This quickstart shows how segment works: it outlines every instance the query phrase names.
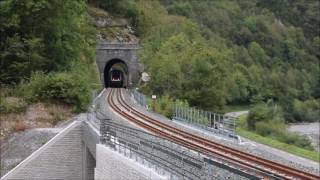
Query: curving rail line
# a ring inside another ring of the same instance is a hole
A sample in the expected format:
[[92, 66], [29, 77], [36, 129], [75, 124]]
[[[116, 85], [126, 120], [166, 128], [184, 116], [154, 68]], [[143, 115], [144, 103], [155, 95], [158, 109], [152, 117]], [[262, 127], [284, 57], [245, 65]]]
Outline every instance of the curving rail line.
[[[179, 144], [208, 155], [217, 157], [217, 156], [221, 159], [226, 160], [231, 164], [240, 166], [243, 170], [248, 172], [254, 169], [256, 174], [257, 175], [267, 180], [266, 174], [272, 174], [276, 177], [284, 179], [305, 179], [316, 180], [320, 179], [320, 176], [312, 174], [268, 160], [231, 148], [192, 134], [181, 130], [158, 121], [140, 112], [133, 108], [124, 101], [122, 94], [120, 89], [112, 89], [107, 97], [107, 101], [112, 109], [128, 120], [145, 129], [153, 133], [161, 136]], [[112, 97], [114, 96], [116, 90], [118, 104], [115, 103]], [[123, 108], [127, 111], [124, 111], [120, 108]]]

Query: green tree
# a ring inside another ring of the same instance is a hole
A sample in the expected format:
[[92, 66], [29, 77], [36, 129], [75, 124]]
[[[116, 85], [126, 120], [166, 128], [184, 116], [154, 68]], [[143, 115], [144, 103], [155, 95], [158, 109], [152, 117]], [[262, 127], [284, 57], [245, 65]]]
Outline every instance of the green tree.
[[68, 1], [58, 0], [54, 1], [42, 0], [33, 0], [19, 1], [5, 0], [0, 2], [0, 24], [1, 42], [0, 46], [1, 62], [1, 83], [16, 83], [25, 78], [29, 77], [32, 71], [42, 70], [46, 72], [54, 70], [67, 69], [68, 65], [71, 61], [78, 60], [83, 56], [90, 58], [93, 54], [92, 48], [94, 44], [94, 32], [88, 25], [86, 13], [86, 4], [84, 0], [72, 0]]
[[268, 57], [265, 52], [263, 48], [257, 43], [255, 42], [251, 42], [253, 43], [250, 43], [248, 50], [250, 55], [255, 61], [257, 63], [262, 65], [267, 63]]

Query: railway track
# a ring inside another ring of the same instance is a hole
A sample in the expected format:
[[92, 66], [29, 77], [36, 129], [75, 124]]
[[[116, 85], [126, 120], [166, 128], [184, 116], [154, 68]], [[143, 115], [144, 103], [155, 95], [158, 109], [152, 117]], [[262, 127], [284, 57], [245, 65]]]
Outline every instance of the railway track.
[[[153, 133], [163, 137], [176, 143], [197, 151], [201, 152], [209, 156], [213, 156], [221, 160], [226, 161], [230, 164], [241, 168], [245, 172], [254, 172], [259, 177], [263, 179], [269, 179], [270, 176], [279, 178], [280, 179], [305, 179], [318, 180], [320, 177], [316, 175], [312, 174], [268, 160], [243, 152], [217, 143], [181, 130], [158, 121], [140, 112], [126, 103], [122, 96], [121, 89], [112, 89], [106, 98], [111, 108], [126, 119], [147, 130]], [[113, 97], [116, 92], [116, 98], [118, 103], [114, 103]]]

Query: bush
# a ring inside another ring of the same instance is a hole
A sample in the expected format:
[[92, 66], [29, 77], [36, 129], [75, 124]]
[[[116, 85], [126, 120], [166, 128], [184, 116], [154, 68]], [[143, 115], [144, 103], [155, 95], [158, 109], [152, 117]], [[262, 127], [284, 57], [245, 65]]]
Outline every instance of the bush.
[[[169, 118], [171, 118], [173, 114], [172, 115], [173, 109], [173, 102], [171, 98], [170, 99], [169, 95], [166, 95], [162, 96], [156, 100], [156, 112], [165, 116]], [[152, 105], [151, 106], [152, 108]]]
[[286, 126], [284, 122], [282, 110], [275, 105], [272, 105], [272, 101], [266, 104], [260, 104], [256, 106], [251, 109], [247, 118], [247, 123], [249, 130], [254, 131], [258, 134], [264, 136], [268, 136], [281, 142], [293, 145], [310, 150], [314, 150], [309, 139], [303, 136], [300, 136], [296, 134], [292, 133], [286, 131]]
[[93, 67], [89, 66], [86, 67], [85, 63], [75, 63], [71, 65], [71, 71], [65, 72], [54, 72], [47, 74], [40, 72], [33, 73], [31, 77], [30, 82], [21, 84], [18, 89], [18, 94], [26, 98], [26, 100], [33, 102], [38, 100], [51, 101], [57, 101], [65, 103], [74, 106], [74, 110], [78, 112], [86, 109], [87, 106], [90, 101], [90, 97], [92, 88], [91, 84], [96, 82], [97, 78], [95, 72], [93, 72]]
[[285, 127], [284, 123], [279, 122], [275, 121], [269, 122], [271, 121], [261, 122], [262, 121], [255, 123], [255, 129], [257, 133], [263, 136], [275, 136], [285, 129]]
[[192, 12], [192, 5], [191, 7], [190, 3], [186, 2], [174, 2], [172, 6], [168, 7], [168, 12], [172, 14], [175, 14], [183, 16], [189, 17]]
[[310, 139], [305, 136], [300, 136], [296, 134], [283, 131], [277, 135], [276, 139], [282, 142], [306, 149], [310, 150], [314, 150], [313, 145], [312, 147]]
[[293, 103], [293, 114], [295, 119], [299, 121], [303, 121], [314, 122], [319, 120], [320, 118], [320, 103], [318, 102], [314, 99], [312, 99], [304, 101], [300, 101], [296, 99], [295, 99]]
[[256, 130], [256, 124], [259, 122], [271, 122], [278, 125], [284, 123], [283, 114], [283, 112], [280, 106], [273, 104], [273, 101], [269, 101], [268, 103], [262, 103], [257, 105], [250, 109], [249, 113], [247, 117], [247, 124], [249, 129], [252, 130]]
[[[155, 105], [155, 110], [156, 112], [165, 116], [171, 119], [173, 116], [174, 105], [177, 104], [181, 106], [184, 106], [189, 107], [188, 103], [186, 101], [176, 100], [174, 101], [169, 95], [165, 95], [163, 96], [157, 97]], [[152, 108], [153, 104], [152, 100], [151, 99], [147, 99], [147, 103], [150, 108]]]
[[268, 114], [269, 112], [268, 108], [266, 104], [260, 104], [256, 106], [255, 106], [252, 108], [251, 108], [247, 117], [247, 124], [249, 129], [251, 130], [255, 130], [256, 128], [256, 123], [257, 123], [261, 121], [267, 121], [269, 116]]

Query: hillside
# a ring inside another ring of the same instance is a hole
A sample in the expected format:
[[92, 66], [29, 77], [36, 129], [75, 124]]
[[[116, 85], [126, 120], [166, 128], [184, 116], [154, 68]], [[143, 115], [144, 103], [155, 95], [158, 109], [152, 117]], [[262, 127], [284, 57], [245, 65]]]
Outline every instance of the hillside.
[[[161, 107], [170, 116], [173, 101], [183, 101], [190, 106], [196, 106], [200, 108], [217, 112], [224, 112], [228, 106], [252, 107], [248, 119], [248, 128], [265, 136], [281, 135], [282, 141], [292, 141], [280, 131], [286, 123], [297, 122], [312, 122], [320, 120], [320, 56], [319, 52], [320, 44], [319, 30], [320, 16], [319, 10], [320, 4], [318, 0], [285, 0], [281, 1], [257, 0], [204, 1], [188, 0], [91, 0], [87, 1], [81, 0], [55, 1], [41, 0], [15, 1], [5, 0], [0, 2], [0, 66], [1, 99], [0, 107], [2, 113], [11, 113], [24, 111], [27, 106], [37, 102], [60, 103], [70, 106], [74, 112], [84, 111], [89, 103], [92, 90], [101, 88], [96, 85], [98, 81], [94, 63], [95, 57], [95, 43], [98, 38], [110, 42], [139, 42], [141, 47], [139, 51], [139, 59], [145, 66], [145, 70], [151, 77], [150, 83], [140, 84], [140, 90], [149, 95], [156, 94], [160, 97]], [[5, 100], [20, 97], [23, 107], [18, 104], [12, 106]]]
[[115, 1], [95, 0], [95, 4], [116, 15], [128, 18], [141, 40], [140, 59], [145, 65], [152, 78], [151, 82], [142, 87], [147, 94], [169, 95], [172, 99], [186, 99], [190, 105], [217, 111], [223, 111], [225, 105], [244, 105], [262, 103], [277, 104], [281, 106], [285, 120], [289, 122], [304, 121], [316, 121], [319, 117], [319, 103], [320, 91], [319, 76], [320, 72], [319, 63], [320, 56], [319, 51], [320, 40], [319, 35], [319, 1], [290, 1], [272, 2], [261, 0], [236, 1], [200, 1], [187, 0], [131, 1], [127, 0]]
[[319, 30], [319, 1], [294, 0], [276, 1], [254, 0], [206, 1], [184, 0], [156, 0], [152, 1], [138, 0], [95, 0], [93, 4], [116, 16], [127, 18], [131, 24], [136, 35], [140, 40], [141, 47], [139, 57], [151, 78], [150, 82], [140, 85], [140, 90], [149, 95], [154, 94], [160, 96], [156, 111], [170, 117], [174, 101], [216, 112], [224, 112], [231, 107], [244, 108], [250, 108], [249, 115], [239, 122], [237, 131], [241, 135], [278, 148], [286, 150], [288, 145], [293, 145], [288, 149], [292, 153], [311, 158], [312, 154], [317, 154], [306, 136], [302, 136], [286, 131], [287, 123], [302, 122], [314, 122], [320, 120], [320, 78], [319, 49], [320, 45]]

